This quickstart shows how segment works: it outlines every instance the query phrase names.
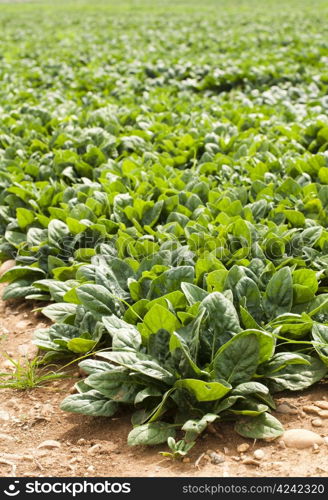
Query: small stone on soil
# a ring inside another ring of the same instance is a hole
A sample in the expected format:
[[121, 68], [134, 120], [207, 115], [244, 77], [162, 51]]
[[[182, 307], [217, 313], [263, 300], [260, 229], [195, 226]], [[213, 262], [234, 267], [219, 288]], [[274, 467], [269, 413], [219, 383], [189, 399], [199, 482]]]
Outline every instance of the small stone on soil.
[[239, 453], [243, 453], [247, 451], [250, 447], [251, 446], [247, 443], [243, 443], [241, 444], [237, 447], [238, 454]]
[[11, 420], [10, 419], [10, 414], [7, 412], [3, 410], [0, 410], [0, 420], [7, 421]]
[[263, 450], [259, 449], [255, 450], [253, 454], [255, 459], [260, 460], [262, 460], [265, 456], [265, 452]]
[[17, 330], [25, 331], [29, 326], [29, 322], [25, 320], [21, 320], [16, 323], [15, 328]]
[[328, 410], [328, 401], [327, 401], [321, 400], [323, 401], [316, 401], [314, 404], [320, 408], [324, 410]]
[[323, 426], [323, 422], [320, 418], [316, 418], [311, 421], [313, 427], [321, 427]]
[[94, 445], [87, 450], [87, 452], [89, 455], [93, 455], [93, 454], [101, 452], [103, 449], [101, 445], [100, 444], [96, 444]]
[[247, 465], [252, 465], [259, 466], [260, 464], [260, 462], [259, 461], [249, 457], [248, 457], [241, 461], [243, 462], [240, 463]]
[[303, 411], [307, 413], [318, 414], [319, 410], [320, 409], [313, 405], [307, 405], [303, 407]]
[[206, 454], [209, 456], [212, 464], [217, 465], [222, 463], [225, 462], [225, 457], [221, 454], [219, 454], [212, 450], [207, 450]]
[[38, 445], [38, 449], [43, 448], [53, 449], [54, 448], [60, 448], [61, 446], [61, 445], [58, 441], [52, 440], [48, 440], [44, 441]]
[[277, 406], [276, 410], [278, 413], [287, 414], [297, 414], [298, 412], [298, 411], [296, 406], [291, 404], [292, 403], [285, 402], [283, 402]]
[[54, 409], [53, 405], [47, 403], [41, 406], [40, 413], [41, 415], [46, 417], [52, 415], [50, 414], [54, 413]]

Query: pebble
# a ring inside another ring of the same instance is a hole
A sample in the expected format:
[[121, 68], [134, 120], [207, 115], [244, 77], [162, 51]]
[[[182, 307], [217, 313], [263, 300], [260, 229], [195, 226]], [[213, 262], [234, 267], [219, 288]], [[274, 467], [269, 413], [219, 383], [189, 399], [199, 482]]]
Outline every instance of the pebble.
[[260, 460], [261, 460], [265, 457], [265, 453], [262, 449], [258, 449], [256, 450], [255, 450], [253, 454], [255, 459]]
[[240, 463], [247, 465], [254, 465], [259, 466], [260, 464], [260, 462], [259, 461], [249, 457], [248, 457], [241, 461], [243, 462]]
[[318, 414], [321, 418], [327, 419], [328, 417], [328, 410], [320, 410], [319, 409]]
[[54, 414], [54, 409], [53, 405], [47, 403], [43, 405], [42, 405], [40, 409], [40, 414], [45, 417], [50, 416], [53, 412]]
[[313, 427], [321, 427], [323, 426], [323, 422], [320, 418], [316, 418], [311, 421]]
[[87, 450], [87, 453], [90, 455], [92, 455], [98, 452], [98, 453], [102, 451], [103, 448], [102, 448], [101, 444], [96, 444], [94, 445]]
[[284, 432], [282, 439], [287, 447], [292, 448], [303, 449], [311, 447], [316, 443], [318, 445], [323, 443], [322, 437], [318, 434], [308, 430], [304, 429], [292, 429]]
[[189, 457], [184, 457], [182, 461], [184, 463], [190, 463], [190, 461], [191, 461]]
[[206, 452], [210, 459], [212, 464], [217, 465], [222, 463], [225, 462], [225, 458], [223, 455], [219, 454], [214, 451], [209, 450]]
[[3, 410], [0, 410], [0, 420], [6, 421], [10, 420], [10, 414], [7, 412]]
[[251, 446], [247, 443], [243, 443], [241, 444], [237, 447], [238, 454], [239, 453], [243, 453], [247, 451], [250, 447]]
[[28, 329], [29, 325], [29, 322], [25, 320], [20, 320], [22, 321], [18, 321], [15, 326], [15, 330], [24, 330]]
[[323, 440], [326, 445], [328, 445], [328, 437], [324, 437]]
[[316, 406], [312, 405], [308, 405], [303, 407], [303, 411], [307, 413], [318, 414], [319, 410]]
[[19, 410], [20, 409], [20, 405], [17, 399], [15, 398], [10, 398], [7, 402], [7, 406], [11, 407], [12, 408]]
[[87, 471], [91, 473], [95, 472], [95, 467], [92, 465], [90, 465], [87, 469]]
[[6, 272], [15, 266], [16, 264], [15, 260], [10, 259], [2, 263], [2, 265], [0, 267], [0, 277]]
[[278, 413], [287, 414], [297, 414], [298, 412], [297, 408], [296, 406], [291, 404], [292, 403], [284, 402], [277, 406], [276, 410]]
[[52, 440], [46, 440], [39, 444], [37, 448], [39, 449], [42, 448], [49, 448], [47, 449], [60, 448], [61, 446], [61, 445], [58, 441]]
[[327, 410], [328, 410], [328, 401], [321, 400], [323, 401], [317, 401], [316, 400], [315, 405], [322, 409]]
[[86, 439], [82, 438], [81, 438], [77, 441], [77, 445], [83, 445], [87, 444], [87, 443]]

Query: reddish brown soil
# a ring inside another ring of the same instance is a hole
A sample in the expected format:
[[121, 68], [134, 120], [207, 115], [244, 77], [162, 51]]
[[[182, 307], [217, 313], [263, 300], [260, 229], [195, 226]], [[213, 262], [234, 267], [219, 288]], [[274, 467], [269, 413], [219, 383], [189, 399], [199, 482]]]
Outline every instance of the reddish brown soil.
[[[94, 418], [64, 413], [59, 408], [60, 402], [72, 388], [77, 378], [76, 366], [71, 372], [71, 378], [54, 382], [45, 387], [24, 391], [4, 389], [0, 390], [0, 476], [101, 476], [106, 477], [119, 476], [123, 477], [136, 476], [215, 476], [219, 477], [242, 476], [327, 476], [328, 470], [327, 444], [322, 445], [317, 449], [296, 450], [282, 447], [278, 440], [270, 442], [247, 440], [237, 435], [233, 429], [233, 424], [227, 423], [217, 425], [217, 434], [204, 434], [190, 454], [189, 462], [184, 463], [163, 458], [158, 452], [164, 450], [166, 446], [146, 447], [129, 447], [126, 443], [128, 433], [131, 428], [129, 413], [122, 414], [117, 418]], [[23, 355], [35, 356], [31, 342], [34, 330], [47, 325], [47, 320], [39, 314], [33, 313], [31, 303], [0, 303], [0, 371], [9, 371], [10, 365], [2, 353], [7, 353], [16, 359]], [[316, 401], [326, 399], [328, 383], [321, 383], [300, 394], [280, 394], [276, 402], [287, 401], [296, 406], [296, 414], [275, 414], [282, 422], [286, 429], [301, 428], [313, 430], [324, 437], [328, 435], [328, 419], [323, 420], [322, 428], [314, 428], [311, 422], [315, 416], [304, 413], [303, 407]], [[205, 457], [198, 460], [209, 448], [225, 456], [225, 462], [215, 466]], [[260, 448], [266, 453], [259, 465], [243, 464], [244, 458], [253, 458], [253, 452]], [[61, 447], [50, 449], [38, 448], [39, 443], [49, 439], [57, 441]], [[237, 451], [237, 446], [247, 442], [251, 447], [241, 456]]]

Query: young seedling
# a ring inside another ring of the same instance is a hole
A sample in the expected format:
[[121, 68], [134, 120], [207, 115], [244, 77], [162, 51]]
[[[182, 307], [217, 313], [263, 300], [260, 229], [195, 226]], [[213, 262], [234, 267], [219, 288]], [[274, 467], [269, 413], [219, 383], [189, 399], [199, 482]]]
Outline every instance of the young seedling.
[[184, 458], [195, 444], [195, 441], [190, 442], [186, 442], [184, 439], [177, 441], [172, 437], [169, 437], [167, 441], [168, 446], [171, 450], [171, 452], [160, 452], [161, 455], [165, 457], [171, 458], [173, 460], [181, 459]]

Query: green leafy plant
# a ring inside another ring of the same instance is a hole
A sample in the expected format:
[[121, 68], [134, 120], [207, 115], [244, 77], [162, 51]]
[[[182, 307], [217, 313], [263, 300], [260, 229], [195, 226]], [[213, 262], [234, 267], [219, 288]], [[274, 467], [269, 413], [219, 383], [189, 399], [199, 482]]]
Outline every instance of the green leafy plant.
[[[327, 377], [328, 357], [328, 155], [326, 28], [327, 6], [320, 2], [320, 19], [308, 0], [287, 3], [245, 1], [242, 9], [237, 1], [203, 1], [201, 10], [195, 0], [148, 7], [150, 3], [141, 1], [132, 17], [127, 2], [115, 4], [96, 1], [86, 7], [87, 15], [81, 18], [80, 5], [59, 3], [65, 20], [58, 38], [55, 11], [58, 7], [47, 2], [34, 6], [2, 5], [0, 52], [3, 58], [0, 73], [5, 83], [0, 90], [1, 110], [0, 139], [0, 262], [15, 259], [15, 266], [5, 271], [0, 279], [6, 286], [3, 298], [40, 301], [40, 309], [54, 324], [35, 332], [34, 341], [47, 361], [83, 359], [79, 365], [89, 376], [76, 384], [77, 394], [68, 396], [61, 405], [66, 410], [93, 416], [113, 416], [122, 406], [134, 411], [129, 441], [131, 445], [169, 443], [173, 457], [181, 456], [212, 421], [235, 420], [236, 431], [246, 437], [271, 438], [281, 434], [282, 426], [272, 415], [275, 393], [282, 390], [299, 391]], [[21, 375], [26, 368], [15, 367]]]
[[51, 370], [51, 365], [41, 367], [40, 365], [42, 360], [40, 357], [36, 357], [31, 360], [25, 359], [24, 360], [18, 359], [16, 360], [9, 356], [4, 354], [4, 357], [11, 362], [13, 368], [11, 372], [0, 372], [0, 389], [8, 389], [27, 390], [46, 385], [56, 380], [69, 377], [67, 373], [56, 370]]
[[184, 458], [195, 444], [195, 442], [193, 442], [187, 443], [183, 440], [176, 441], [173, 437], [169, 437], [167, 441], [167, 444], [171, 452], [160, 452], [161, 455], [165, 457], [169, 458], [173, 460], [180, 459]]

